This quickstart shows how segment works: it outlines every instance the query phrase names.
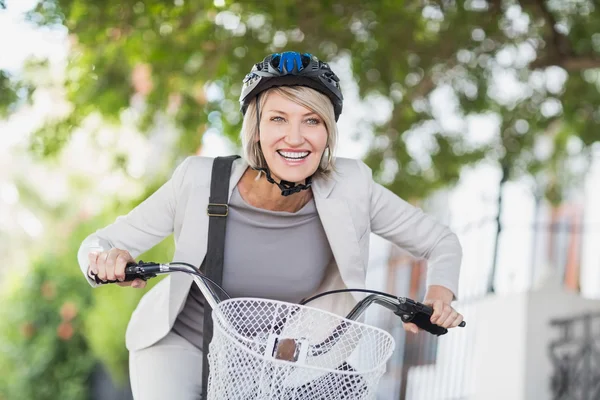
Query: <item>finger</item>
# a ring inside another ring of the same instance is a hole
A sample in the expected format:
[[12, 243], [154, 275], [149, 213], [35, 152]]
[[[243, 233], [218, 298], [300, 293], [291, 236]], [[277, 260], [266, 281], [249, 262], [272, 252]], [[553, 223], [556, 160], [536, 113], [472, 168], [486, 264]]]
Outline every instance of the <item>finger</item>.
[[136, 280], [125, 282], [117, 282], [116, 284], [123, 287], [131, 286], [133, 288], [143, 288], [146, 286], [146, 282], [144, 280], [140, 279], [134, 279]]
[[445, 320], [440, 319], [440, 323], [437, 325], [439, 325], [445, 328], [449, 328], [458, 316], [459, 314], [455, 310], [451, 308], [451, 312], [449, 313], [448, 317], [444, 319]]
[[120, 253], [121, 252], [117, 249], [112, 249], [108, 252], [108, 256], [106, 260], [106, 266], [105, 264], [106, 271], [106, 275], [108, 280], [114, 280], [116, 279], [115, 272], [115, 268], [116, 260]]
[[454, 320], [451, 326], [451, 328], [454, 328], [458, 326], [462, 322], [464, 318], [463, 315], [459, 314], [458, 314], [457, 318]]
[[120, 251], [115, 261], [115, 276], [117, 280], [123, 281], [125, 278], [125, 269], [128, 262], [131, 261], [131, 257], [128, 252], [124, 251]]
[[441, 308], [442, 308], [440, 315], [433, 323], [434, 323], [439, 326], [443, 326], [442, 325], [448, 318], [451, 314], [453, 310], [451, 306], [447, 304], [442, 304]]
[[88, 276], [90, 271], [92, 273], [95, 275], [98, 273], [97, 262], [98, 257], [99, 253], [97, 252], [90, 252], [88, 255], [89, 268], [88, 269]]
[[107, 252], [102, 252], [98, 254], [98, 257], [96, 261], [97, 273], [97, 277], [101, 280], [105, 281], [107, 279], [106, 266], [106, 261], [109, 253]]
[[147, 286], [147, 282], [141, 279], [135, 279], [132, 284], [132, 287], [141, 289]]
[[434, 323], [439, 319], [442, 314], [444, 307], [443, 308], [444, 304], [441, 300], [436, 300], [434, 301], [429, 301], [424, 304], [430, 303], [428, 304], [433, 308], [433, 312], [430, 319], [431, 322]]
[[419, 329], [415, 324], [411, 323], [403, 323], [403, 327], [405, 330], [406, 331], [416, 334], [418, 333]]

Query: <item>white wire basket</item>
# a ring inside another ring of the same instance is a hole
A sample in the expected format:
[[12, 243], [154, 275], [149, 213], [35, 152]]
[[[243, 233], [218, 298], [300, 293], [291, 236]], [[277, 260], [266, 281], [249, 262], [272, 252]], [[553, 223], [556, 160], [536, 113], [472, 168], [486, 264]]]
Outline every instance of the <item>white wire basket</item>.
[[386, 368], [386, 364], [394, 350], [395, 342], [390, 334], [378, 328], [344, 318], [334, 314], [314, 308], [264, 299], [236, 298], [220, 302], [213, 311], [214, 330], [208, 356], [210, 371], [208, 386], [208, 399], [251, 400], [271, 400], [275, 399], [296, 400], [350, 400], [375, 399], [378, 383]]

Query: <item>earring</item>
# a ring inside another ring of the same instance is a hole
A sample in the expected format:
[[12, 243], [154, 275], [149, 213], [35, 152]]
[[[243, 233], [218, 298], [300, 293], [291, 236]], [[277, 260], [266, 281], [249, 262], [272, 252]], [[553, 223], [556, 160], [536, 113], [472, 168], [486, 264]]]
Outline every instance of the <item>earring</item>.
[[332, 153], [329, 146], [327, 146], [324, 152], [327, 151], [327, 164], [323, 166], [322, 164], [321, 168], [324, 170], [326, 170], [331, 164], [332, 157]]

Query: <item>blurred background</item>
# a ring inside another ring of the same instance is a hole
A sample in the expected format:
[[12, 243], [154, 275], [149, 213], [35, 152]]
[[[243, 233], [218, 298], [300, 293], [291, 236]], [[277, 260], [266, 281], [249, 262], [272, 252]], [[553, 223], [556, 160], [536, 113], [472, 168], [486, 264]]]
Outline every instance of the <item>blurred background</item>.
[[[397, 318], [384, 310], [372, 310], [369, 321], [391, 332], [398, 343], [381, 384], [379, 399], [600, 399], [600, 186], [600, 2], [596, 0], [466, 0], [326, 1], [54, 0], [0, 0], [0, 369], [0, 399], [130, 399], [124, 333], [130, 314], [145, 291], [110, 286], [91, 290], [80, 273], [75, 256], [83, 238], [141, 202], [170, 176], [176, 165], [189, 155], [226, 155], [238, 152], [241, 117], [237, 100], [244, 75], [269, 52], [292, 50], [312, 53], [328, 61], [341, 79], [345, 102], [339, 125], [341, 138], [337, 156], [362, 158], [374, 171], [376, 180], [450, 226], [459, 236], [465, 252], [457, 307], [469, 324], [440, 338], [404, 333]], [[424, 295], [426, 263], [373, 236], [368, 286], [419, 299]], [[174, 250], [171, 237], [141, 258], [168, 262]]]

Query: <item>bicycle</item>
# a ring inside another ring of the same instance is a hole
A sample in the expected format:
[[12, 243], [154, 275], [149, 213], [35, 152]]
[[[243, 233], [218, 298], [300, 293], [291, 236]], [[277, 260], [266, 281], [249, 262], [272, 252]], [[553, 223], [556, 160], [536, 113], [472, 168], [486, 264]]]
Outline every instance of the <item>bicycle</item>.
[[[410, 299], [368, 289], [344, 289], [324, 292], [295, 304], [259, 298], [230, 298], [226, 291], [191, 264], [181, 262], [161, 263], [140, 261], [136, 263], [128, 263], [125, 272], [125, 282], [139, 278], [145, 280], [164, 274], [179, 272], [191, 274], [212, 310], [214, 329], [208, 357], [209, 364], [208, 399], [248, 400], [253, 399], [360, 400], [375, 399], [377, 386], [396, 345], [393, 338], [387, 331], [357, 321], [372, 304], [378, 304], [390, 310], [405, 322], [412, 322], [429, 333], [439, 336], [448, 333], [447, 329], [430, 323], [433, 308]], [[305, 305], [319, 297], [347, 291], [357, 291], [371, 293], [362, 300], [344, 317]], [[118, 281], [102, 281], [96, 275], [95, 279], [98, 284], [113, 283]], [[466, 327], [464, 320], [459, 326]]]

